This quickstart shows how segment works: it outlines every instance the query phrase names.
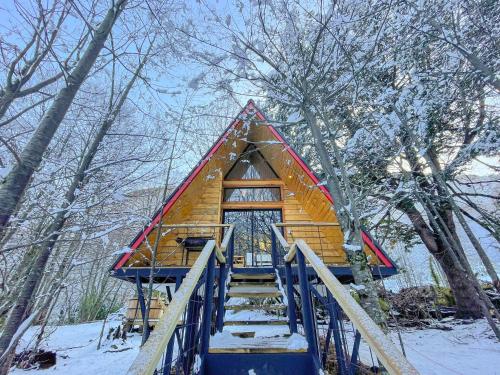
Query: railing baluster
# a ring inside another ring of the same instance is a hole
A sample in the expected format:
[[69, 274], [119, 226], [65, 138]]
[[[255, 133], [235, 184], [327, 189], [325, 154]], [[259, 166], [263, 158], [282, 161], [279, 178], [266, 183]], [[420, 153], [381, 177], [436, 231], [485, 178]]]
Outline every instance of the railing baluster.
[[210, 335], [211, 325], [212, 311], [213, 297], [213, 293], [215, 270], [215, 252], [212, 252], [208, 261], [207, 265], [206, 270], [205, 299], [204, 303], [203, 312], [201, 335], [200, 353], [203, 361], [204, 357], [208, 352]]
[[355, 375], [356, 373], [358, 357], [358, 356], [361, 337], [360, 331], [356, 330], [355, 338], [353, 346], [353, 349], [350, 361], [349, 370], [349, 375]]
[[293, 276], [291, 266], [291, 262], [286, 262], [285, 265], [286, 284], [287, 292], [288, 305], [287, 307], [288, 311], [288, 315], [291, 333], [297, 333], [297, 324], [295, 300], [294, 293], [293, 280]]
[[297, 255], [298, 271], [301, 297], [302, 303], [302, 315], [303, 323], [306, 339], [308, 343], [308, 351], [312, 353], [314, 357], [318, 357], [317, 343], [314, 325], [312, 304], [311, 299], [304, 255], [298, 250]]
[[224, 306], [225, 302], [224, 299], [225, 295], [225, 291], [226, 275], [227, 275], [226, 268], [226, 264], [222, 263], [219, 268], [219, 272], [218, 295], [218, 305], [216, 319], [216, 327], [218, 332], [222, 332], [223, 327], [224, 311]]
[[340, 318], [339, 310], [340, 308], [329, 290], [327, 288], [327, 299], [328, 307], [330, 315], [330, 323], [334, 338], [334, 342], [337, 361], [339, 368], [339, 374], [343, 375], [347, 374], [347, 369], [345, 356], [343, 351], [341, 338], [340, 331], [340, 326], [339, 322]]

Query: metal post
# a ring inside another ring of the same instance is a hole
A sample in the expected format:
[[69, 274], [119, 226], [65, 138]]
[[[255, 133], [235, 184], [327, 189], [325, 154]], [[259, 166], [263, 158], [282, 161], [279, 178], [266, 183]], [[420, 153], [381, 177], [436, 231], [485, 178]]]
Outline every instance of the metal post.
[[353, 346], [353, 349], [350, 361], [349, 370], [349, 375], [355, 375], [356, 373], [357, 363], [358, 359], [359, 347], [361, 338], [361, 334], [357, 329], [356, 331], [355, 338]]
[[285, 265], [286, 285], [287, 291], [288, 307], [288, 312], [289, 324], [291, 333], [297, 333], [297, 323], [296, 312], [293, 281], [293, 276], [291, 268], [291, 262], [286, 262]]
[[224, 264], [220, 264], [219, 271], [218, 300], [218, 304], [216, 320], [216, 327], [218, 332], [222, 332], [223, 327], [224, 313], [225, 293], [226, 271], [226, 264], [222, 263]]
[[330, 325], [333, 333], [334, 339], [335, 350], [339, 369], [338, 373], [341, 375], [347, 374], [347, 369], [345, 356], [343, 351], [341, 338], [339, 321], [340, 317], [340, 308], [329, 290], [327, 290], [328, 309], [330, 316]]
[[215, 258], [215, 252], [212, 253], [207, 264], [206, 273], [206, 281], [204, 294], [205, 298], [204, 302], [201, 332], [200, 354], [203, 360], [204, 356], [208, 353], [211, 324], [212, 311], [213, 295], [214, 280]]
[[308, 281], [304, 256], [300, 250], [297, 250], [297, 256], [299, 281], [302, 306], [303, 324], [306, 337], [308, 344], [308, 351], [313, 354], [314, 357], [318, 358], [318, 350], [314, 324], [313, 323], [313, 313]]
[[[175, 335], [172, 335], [168, 344], [165, 356], [163, 368], [163, 375], [170, 375], [171, 365], [173, 353], [174, 345], [174, 341]], [[176, 276], [175, 279], [175, 290], [176, 292], [179, 288], [182, 280], [180, 276]]]
[[236, 228], [234, 228], [229, 242], [229, 266], [231, 270], [233, 269], [234, 251], [234, 240], [235, 232]]
[[272, 262], [273, 268], [276, 268], [277, 266], [277, 249], [276, 236], [274, 232], [275, 231], [271, 229], [271, 241], [272, 249], [271, 247], [272, 253], [271, 251], [272, 258]]
[[142, 287], [142, 282], [138, 273], [137, 273], [135, 278], [138, 296], [138, 300], [140, 305], [142, 319], [143, 321], [143, 327], [144, 325], [144, 321], [146, 309], [146, 307], [143, 290]]
[[[184, 337], [183, 348], [183, 370], [185, 374], [189, 373], [190, 363], [190, 357], [189, 352], [192, 345], [193, 328], [195, 323], [194, 319], [195, 311], [195, 301], [192, 297], [188, 305], [186, 316]], [[193, 295], [196, 294], [196, 289], [193, 293]]]

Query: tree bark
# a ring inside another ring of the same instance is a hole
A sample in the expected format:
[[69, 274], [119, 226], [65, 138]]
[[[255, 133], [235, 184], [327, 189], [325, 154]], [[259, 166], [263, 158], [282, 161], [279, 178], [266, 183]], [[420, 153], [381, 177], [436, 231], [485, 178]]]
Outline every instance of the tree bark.
[[7, 176], [0, 189], [0, 236], [19, 203], [22, 196], [27, 187], [34, 172], [41, 164], [43, 154], [47, 148], [64, 117], [81, 85], [84, 81], [95, 62], [116, 20], [122, 11], [127, 0], [121, 0], [109, 9], [104, 19], [97, 29], [84, 54], [68, 78], [66, 86], [60, 90], [51, 106], [42, 119], [35, 132], [21, 154], [21, 162], [17, 164]]
[[[48, 240], [38, 246], [39, 251], [31, 270], [13, 307], [0, 338], [0, 357], [9, 347], [13, 335], [21, 324], [26, 315], [27, 309], [33, 297], [38, 282], [43, 275], [44, 270], [53, 248], [57, 241], [66, 220], [66, 214], [69, 207], [76, 200], [75, 191], [80, 188], [86, 176], [86, 172], [92, 161], [102, 140], [116, 118], [130, 90], [133, 85], [146, 61], [145, 58], [138, 67], [134, 76], [127, 86], [119, 101], [118, 105], [110, 115], [105, 119], [93, 141], [83, 158], [71, 184], [65, 195], [65, 203], [62, 210], [59, 211], [54, 220], [46, 232]], [[105, 20], [102, 25], [108, 23], [107, 31], [106, 35], [108, 35], [115, 20], [125, 3], [123, 0], [117, 7], [109, 10]], [[101, 44], [101, 49], [105, 39], [105, 37]], [[2, 368], [9, 367], [3, 365]]]
[[442, 268], [446, 276], [457, 305], [457, 317], [479, 318], [483, 316], [481, 304], [482, 303], [475, 289], [474, 283], [470, 280], [468, 275], [457, 261], [451, 256], [450, 251], [429, 226], [412, 202], [408, 200], [399, 204], [398, 209], [402, 210], [408, 217], [412, 223], [413, 227], [430, 253], [434, 256]]
[[334, 150], [336, 156], [336, 161], [340, 163], [339, 167], [341, 170], [343, 181], [347, 191], [343, 193], [340, 181], [333, 167], [315, 116], [306, 105], [302, 109], [305, 119], [308, 124], [314, 139], [314, 144], [319, 156], [321, 165], [327, 177], [327, 186], [333, 198], [333, 203], [337, 218], [344, 234], [344, 249], [351, 267], [355, 283], [364, 287], [358, 291], [362, 306], [376, 323], [384, 327], [386, 319], [384, 314], [380, 306], [378, 295], [366, 254], [363, 250], [364, 243], [363, 243], [360, 224], [353, 193], [350, 188], [350, 184], [338, 154], [338, 150]]

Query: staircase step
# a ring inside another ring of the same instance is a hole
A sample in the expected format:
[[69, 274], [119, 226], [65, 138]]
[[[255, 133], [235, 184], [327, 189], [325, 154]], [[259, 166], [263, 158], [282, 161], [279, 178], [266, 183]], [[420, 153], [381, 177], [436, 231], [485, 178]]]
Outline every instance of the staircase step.
[[237, 337], [229, 333], [221, 333], [212, 338], [209, 350], [210, 353], [299, 353], [307, 351], [307, 342], [304, 336], [296, 334], [290, 336], [256, 337], [245, 338]]
[[286, 320], [257, 320], [247, 321], [237, 320], [231, 321], [233, 320], [229, 320], [224, 322], [224, 326], [238, 326], [259, 325], [288, 325], [288, 321]]
[[244, 282], [238, 281], [228, 283], [229, 287], [276, 287], [276, 282], [263, 282], [259, 280], [253, 281], [254, 280], [250, 281], [246, 281]]
[[272, 273], [256, 274], [234, 273], [232, 274], [231, 275], [231, 280], [275, 280], [276, 278], [276, 274]]
[[282, 296], [283, 295], [279, 292], [245, 292], [231, 291], [231, 290], [226, 294], [230, 297], [234, 297], [253, 298], [278, 298]]
[[225, 306], [225, 310], [241, 311], [246, 310], [253, 310], [274, 311], [281, 311], [286, 310], [286, 305], [280, 304], [269, 304], [257, 305], [244, 304], [240, 305], [227, 305]]
[[234, 336], [242, 338], [251, 338], [255, 337], [255, 331], [244, 331], [240, 332], [232, 332], [231, 334]]

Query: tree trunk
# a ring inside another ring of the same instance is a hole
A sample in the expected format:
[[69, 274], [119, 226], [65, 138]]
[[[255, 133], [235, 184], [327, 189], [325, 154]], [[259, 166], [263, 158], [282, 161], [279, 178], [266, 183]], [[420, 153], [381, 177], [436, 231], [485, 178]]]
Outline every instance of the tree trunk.
[[412, 223], [415, 230], [428, 250], [435, 258], [442, 268], [446, 276], [457, 305], [457, 316], [464, 317], [479, 318], [483, 316], [482, 309], [482, 303], [477, 293], [473, 282], [458, 261], [452, 257], [451, 250], [446, 247], [425, 221], [422, 215], [410, 201], [406, 201], [398, 204], [398, 209], [402, 210], [408, 217]]
[[10, 218], [16, 209], [24, 192], [25, 191], [34, 172], [40, 165], [43, 155], [64, 117], [81, 85], [84, 81], [95, 62], [116, 20], [122, 11], [127, 0], [121, 0], [108, 10], [106, 16], [96, 31], [83, 56], [68, 78], [66, 86], [60, 90], [50, 108], [45, 114], [33, 135], [21, 154], [20, 161], [7, 176], [0, 189], [0, 234], [2, 233]]
[[364, 244], [362, 240], [361, 228], [355, 202], [353, 193], [350, 188], [350, 183], [342, 163], [338, 155], [338, 150], [334, 150], [336, 156], [336, 160], [342, 173], [342, 178], [347, 191], [343, 192], [340, 182], [333, 167], [320, 130], [317, 124], [315, 115], [305, 105], [303, 109], [304, 116], [313, 135], [316, 150], [319, 156], [321, 165], [327, 177], [327, 186], [333, 198], [333, 203], [337, 218], [344, 234], [344, 249], [351, 267], [355, 283], [363, 287], [358, 290], [362, 306], [376, 323], [384, 327], [386, 319], [384, 314], [380, 306], [378, 295], [366, 254], [363, 250]]

